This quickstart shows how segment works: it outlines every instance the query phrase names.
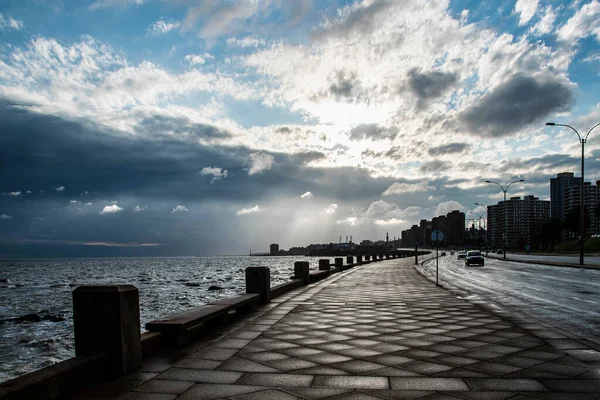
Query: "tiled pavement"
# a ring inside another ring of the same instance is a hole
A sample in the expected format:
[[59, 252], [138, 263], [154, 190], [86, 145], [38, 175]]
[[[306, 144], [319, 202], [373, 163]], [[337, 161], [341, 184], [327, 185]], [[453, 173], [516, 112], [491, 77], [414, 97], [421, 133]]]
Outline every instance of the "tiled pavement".
[[299, 289], [277, 299], [258, 316], [252, 316], [234, 326], [235, 330], [213, 342], [184, 349], [185, 358], [176, 361], [173, 354], [149, 360], [139, 371], [123, 379], [82, 394], [78, 398], [118, 398], [124, 400], [216, 399], [225, 398], [239, 400], [264, 399], [509, 399], [600, 399], [600, 353], [580, 342], [496, 308], [468, 301], [432, 284], [416, 272], [408, 259], [397, 259], [358, 267], [306, 288]]

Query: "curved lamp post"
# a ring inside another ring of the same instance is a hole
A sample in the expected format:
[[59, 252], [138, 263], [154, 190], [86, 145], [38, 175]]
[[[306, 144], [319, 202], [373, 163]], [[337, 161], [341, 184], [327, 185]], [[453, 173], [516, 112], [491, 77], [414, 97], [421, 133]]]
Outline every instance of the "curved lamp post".
[[481, 245], [481, 234], [480, 236], [481, 230], [481, 218], [482, 220], [484, 214], [480, 214], [480, 213], [473, 211], [471, 211], [469, 212], [478, 216], [478, 233], [479, 245]]
[[[473, 204], [484, 207], [486, 210], [482, 215], [488, 214], [488, 206], [476, 202]], [[487, 228], [484, 227], [484, 243], [487, 250]], [[489, 224], [486, 224], [486, 226], [489, 226]], [[489, 215], [488, 216], [489, 218]]]
[[578, 136], [579, 140], [581, 144], [581, 174], [580, 197], [580, 265], [584, 265], [584, 199], [584, 150], [585, 144], [590, 133], [593, 129], [600, 125], [600, 123], [596, 124], [589, 130], [584, 138], [582, 138], [578, 131], [570, 125], [549, 122], [545, 124], [548, 126], [558, 126], [567, 127], [573, 130]]
[[486, 180], [485, 182], [488, 183], [492, 183], [498, 185], [502, 189], [504, 196], [503, 208], [504, 210], [504, 219], [503, 242], [503, 259], [506, 260], [506, 238], [507, 224], [506, 201], [506, 195], [509, 187], [514, 183], [520, 182], [524, 182], [524, 178], [519, 180], [513, 181], [509, 183], [506, 187], [506, 188], [501, 184], [498, 182]]

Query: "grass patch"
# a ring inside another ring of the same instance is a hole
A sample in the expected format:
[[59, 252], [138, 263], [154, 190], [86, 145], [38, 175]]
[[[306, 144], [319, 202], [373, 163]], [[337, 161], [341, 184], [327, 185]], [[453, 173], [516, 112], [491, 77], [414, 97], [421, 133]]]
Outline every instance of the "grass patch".
[[[578, 241], [568, 241], [555, 245], [554, 250], [555, 253], [572, 254], [578, 254], [580, 250]], [[584, 241], [584, 252], [600, 252], [600, 238], [589, 238]]]

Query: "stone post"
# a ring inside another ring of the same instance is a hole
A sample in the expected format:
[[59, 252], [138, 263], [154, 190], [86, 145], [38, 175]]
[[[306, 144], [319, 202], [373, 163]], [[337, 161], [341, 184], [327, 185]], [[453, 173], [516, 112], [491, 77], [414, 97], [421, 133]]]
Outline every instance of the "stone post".
[[296, 261], [294, 264], [294, 275], [295, 279], [302, 279], [304, 283], [304, 285], [308, 285], [310, 281], [309, 262], [305, 261]]
[[343, 267], [343, 258], [341, 257], [336, 257], [335, 260], [335, 268], [339, 270], [340, 271], [342, 271]]
[[265, 304], [270, 302], [270, 271], [269, 267], [260, 266], [256, 267], [247, 267], [245, 271], [246, 281], [246, 294], [256, 293], [260, 295], [260, 302]]
[[354, 261], [353, 256], [347, 256], [346, 259], [346, 264], [350, 266], [353, 265]]
[[390, 254], [388, 254], [390, 253], [386, 254], [386, 256], [385, 256], [388, 261], [390, 258]]
[[369, 262], [370, 260], [370, 255], [365, 255], [364, 257], [366, 262]]
[[328, 271], [329, 273], [330, 267], [330, 260], [328, 259], [320, 259], [319, 262], [319, 270], [322, 271]]
[[77, 287], [73, 292], [75, 351], [76, 356], [82, 356], [96, 354], [107, 354], [107, 373], [112, 376], [122, 375], [135, 369], [141, 365], [142, 356], [141, 349], [141, 336], [138, 289], [132, 285], [91, 285]]
[[363, 262], [362, 258], [364, 257], [361, 255], [357, 255], [357, 264], [362, 264]]

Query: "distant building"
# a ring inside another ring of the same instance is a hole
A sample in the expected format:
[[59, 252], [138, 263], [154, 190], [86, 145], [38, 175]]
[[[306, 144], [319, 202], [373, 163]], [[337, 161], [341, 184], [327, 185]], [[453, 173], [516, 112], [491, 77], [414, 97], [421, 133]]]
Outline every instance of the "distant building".
[[550, 196], [551, 206], [550, 217], [564, 221], [567, 211], [566, 207], [565, 191], [574, 187], [579, 187], [581, 183], [581, 178], [576, 178], [572, 172], [558, 173], [556, 178], [550, 178]]
[[277, 255], [279, 252], [279, 245], [277, 244], [271, 244], [270, 247], [270, 255]]
[[[587, 234], [598, 234], [600, 218], [595, 212], [595, 208], [598, 203], [600, 203], [600, 179], [594, 186], [589, 182], [584, 182], [583, 188], [584, 200], [584, 205], [590, 218], [590, 226]], [[564, 202], [563, 206], [565, 215], [572, 209], [580, 206], [581, 190], [581, 185], [571, 186], [564, 189]], [[577, 232], [575, 236], [579, 237], [579, 232]]]
[[503, 248], [504, 245], [503, 236], [506, 229], [506, 247], [510, 249], [525, 249], [526, 245], [530, 245], [532, 249], [538, 248], [541, 244], [540, 238], [541, 234], [540, 230], [544, 223], [550, 219], [550, 201], [540, 200], [536, 197], [529, 195], [522, 199], [519, 197], [513, 197], [505, 201], [501, 201], [496, 205], [492, 205], [488, 206], [488, 242], [494, 248]]

